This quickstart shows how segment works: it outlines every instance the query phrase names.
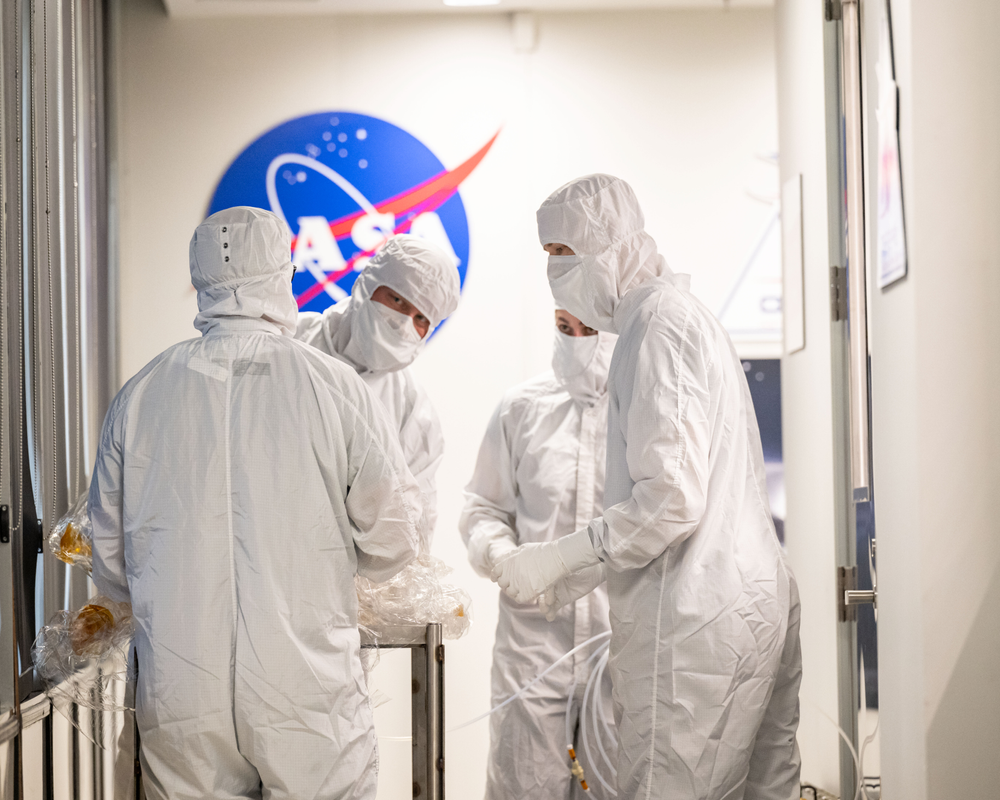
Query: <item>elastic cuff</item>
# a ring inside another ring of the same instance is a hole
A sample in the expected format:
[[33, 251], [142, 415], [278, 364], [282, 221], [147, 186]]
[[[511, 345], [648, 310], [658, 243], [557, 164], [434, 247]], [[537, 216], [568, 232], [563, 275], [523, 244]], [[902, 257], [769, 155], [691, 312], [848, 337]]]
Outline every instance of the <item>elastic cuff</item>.
[[558, 552], [569, 573], [576, 572], [587, 567], [597, 565], [600, 561], [592, 544], [588, 528], [558, 539]]

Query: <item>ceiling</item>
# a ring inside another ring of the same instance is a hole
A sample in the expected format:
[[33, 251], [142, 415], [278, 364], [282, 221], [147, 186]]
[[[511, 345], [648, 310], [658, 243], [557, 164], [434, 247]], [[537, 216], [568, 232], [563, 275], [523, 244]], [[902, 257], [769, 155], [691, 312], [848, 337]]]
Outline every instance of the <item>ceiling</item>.
[[[684, 8], [689, 9], [715, 9], [749, 7], [764, 7], [773, 5], [773, 0], [501, 0], [497, 4], [460, 7], [445, 5], [444, 0], [163, 0], [168, 14], [173, 17], [238, 17], [247, 16], [426, 13], [510, 13], [516, 11], [564, 11]], [[448, 0], [448, 2], [481, 2], [484, 0]]]

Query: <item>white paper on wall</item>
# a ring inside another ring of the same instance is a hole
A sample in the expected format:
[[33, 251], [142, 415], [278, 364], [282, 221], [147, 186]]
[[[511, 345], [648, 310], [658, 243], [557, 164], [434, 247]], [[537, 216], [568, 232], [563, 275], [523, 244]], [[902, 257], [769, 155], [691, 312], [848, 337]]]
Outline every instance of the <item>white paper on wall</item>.
[[878, 129], [877, 284], [879, 288], [884, 288], [907, 275], [907, 259], [898, 130], [898, 89], [895, 83], [890, 24], [888, 10], [884, 6], [881, 22], [879, 58], [877, 67], [878, 93], [877, 121]]
[[791, 354], [805, 347], [804, 293], [802, 215], [802, 175], [798, 174], [786, 181], [782, 186], [781, 199], [781, 211], [784, 319], [784, 334], [785, 354]]
[[769, 219], [749, 255], [745, 264], [733, 283], [717, 316], [735, 343], [746, 342], [762, 343], [773, 342], [780, 345], [782, 330], [782, 301], [780, 237], [779, 214], [776, 208], [774, 215]]

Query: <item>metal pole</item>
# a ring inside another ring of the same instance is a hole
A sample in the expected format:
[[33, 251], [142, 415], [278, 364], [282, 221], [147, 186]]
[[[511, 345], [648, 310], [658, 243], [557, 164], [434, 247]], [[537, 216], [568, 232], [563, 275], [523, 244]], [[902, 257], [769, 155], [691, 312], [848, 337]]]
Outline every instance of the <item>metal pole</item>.
[[849, 360], [852, 488], [854, 503], [870, 500], [868, 392], [868, 345], [867, 341], [864, 182], [859, 0], [843, 0], [843, 56], [842, 60], [845, 143], [849, 316]]
[[426, 625], [423, 645], [411, 645], [412, 704], [411, 709], [413, 797], [434, 800], [443, 800], [444, 794], [443, 772], [444, 768], [444, 713], [443, 670], [444, 648], [442, 642], [442, 630], [439, 622]]
[[427, 636], [425, 649], [427, 685], [426, 703], [428, 744], [427, 749], [427, 761], [428, 786], [432, 800], [444, 800], [444, 693], [443, 680], [444, 658], [444, 648], [442, 640], [442, 626], [438, 623], [432, 623], [427, 625]]

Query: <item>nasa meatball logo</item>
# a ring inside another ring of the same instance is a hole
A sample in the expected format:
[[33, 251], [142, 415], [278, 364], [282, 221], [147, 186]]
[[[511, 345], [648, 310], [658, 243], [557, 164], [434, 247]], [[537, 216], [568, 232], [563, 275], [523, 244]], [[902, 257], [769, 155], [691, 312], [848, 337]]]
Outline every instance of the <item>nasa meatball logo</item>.
[[449, 171], [427, 146], [403, 129], [376, 117], [346, 112], [326, 112], [292, 119], [266, 132], [247, 147], [229, 166], [215, 190], [208, 214], [240, 204], [268, 209], [281, 216], [292, 232], [292, 262], [298, 268], [292, 285], [300, 310], [319, 311], [348, 296], [357, 275], [388, 236], [405, 232], [435, 243], [454, 258], [463, 287], [468, 267], [469, 233], [465, 209], [457, 189], [490, 150], [496, 135], [460, 166]]

